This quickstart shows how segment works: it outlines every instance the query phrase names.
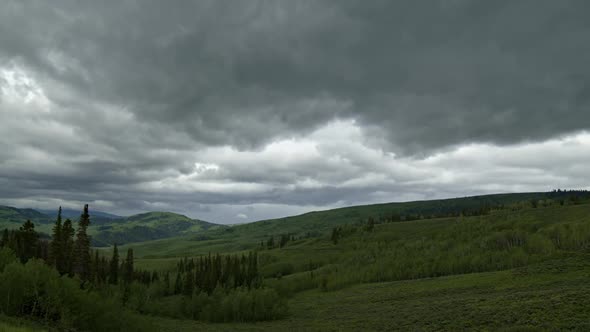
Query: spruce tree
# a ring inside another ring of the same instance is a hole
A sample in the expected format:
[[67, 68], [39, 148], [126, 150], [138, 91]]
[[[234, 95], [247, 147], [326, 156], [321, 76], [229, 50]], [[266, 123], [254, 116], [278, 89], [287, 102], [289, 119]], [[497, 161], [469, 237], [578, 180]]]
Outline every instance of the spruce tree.
[[83, 281], [88, 280], [90, 273], [90, 265], [91, 261], [90, 256], [90, 239], [87, 233], [87, 229], [90, 223], [90, 220], [88, 210], [88, 203], [84, 207], [83, 213], [80, 218], [77, 232], [76, 237], [74, 253], [75, 264], [74, 265], [74, 273], [78, 274]]
[[58, 262], [59, 265], [57, 267], [60, 274], [72, 274], [73, 249], [74, 245], [73, 237], [74, 233], [74, 229], [72, 225], [72, 221], [70, 219], [66, 219], [63, 224], [61, 234], [61, 245], [62, 257], [61, 262]]
[[2, 236], [1, 242], [0, 243], [0, 247], [7, 247], [9, 242], [9, 234], [8, 229], [4, 229]]
[[184, 294], [182, 295], [191, 296], [194, 288], [194, 277], [193, 273], [189, 271], [189, 272], [185, 274], [184, 284], [182, 292]]
[[56, 267], [63, 265], [62, 260], [63, 262], [62, 241], [62, 218], [61, 213], [62, 215], [62, 209], [60, 205], [58, 212], [57, 218], [54, 226], [52, 230], [52, 238], [50, 246], [50, 256], [49, 265]]
[[175, 282], [174, 287], [174, 294], [180, 294], [182, 290], [181, 275], [180, 273], [177, 273]]
[[38, 239], [38, 235], [35, 231], [35, 227], [33, 223], [28, 219], [19, 229], [19, 234], [21, 238], [21, 251], [20, 258], [23, 263], [34, 257], [36, 252]]
[[123, 278], [125, 283], [131, 283], [133, 279], [134, 264], [133, 261], [134, 260], [133, 255], [133, 251], [130, 247], [127, 252], [127, 256], [124, 265], [124, 274]]
[[164, 274], [164, 293], [165, 295], [169, 295], [170, 293], [170, 279], [169, 272], [166, 272], [165, 276]]
[[118, 282], [119, 257], [118, 250], [116, 242], [114, 245], [113, 254], [112, 258], [110, 262], [109, 277], [109, 283], [112, 284], [117, 284]]

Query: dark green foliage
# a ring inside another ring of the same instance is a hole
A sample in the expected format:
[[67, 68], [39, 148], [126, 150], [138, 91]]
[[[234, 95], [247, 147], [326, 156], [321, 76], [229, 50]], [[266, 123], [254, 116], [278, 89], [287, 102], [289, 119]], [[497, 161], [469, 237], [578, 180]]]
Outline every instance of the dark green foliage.
[[112, 257], [110, 261], [109, 274], [108, 282], [111, 284], [117, 284], [118, 282], [119, 262], [119, 256], [118, 251], [117, 244], [115, 244], [113, 249], [113, 253]]
[[[41, 261], [33, 259], [24, 264], [14, 262], [6, 265], [0, 275], [0, 311], [8, 315], [35, 317], [40, 320], [53, 324], [64, 330], [105, 331], [144, 331], [150, 327], [144, 325], [134, 316], [111, 299], [101, 297], [97, 293], [81, 290], [77, 281], [69, 278], [60, 278], [59, 273]], [[0, 258], [4, 254], [0, 250]]]
[[90, 252], [90, 238], [87, 232], [88, 227], [90, 224], [90, 218], [88, 210], [88, 206], [86, 203], [78, 224], [78, 228], [74, 245], [74, 259], [73, 272], [79, 276], [84, 281], [89, 280], [90, 278], [91, 263]]
[[63, 245], [62, 228], [62, 209], [60, 205], [58, 213], [55, 224], [52, 230], [52, 240], [50, 245], [49, 264], [57, 268], [61, 271], [60, 267], [64, 266], [64, 255], [62, 245]]
[[63, 224], [62, 228], [61, 237], [61, 243], [62, 253], [63, 259], [60, 265], [62, 266], [57, 266], [58, 271], [62, 274], [67, 274], [72, 275], [73, 271], [74, 249], [74, 242], [73, 238], [74, 234], [74, 230], [71, 219], [66, 219]]
[[193, 318], [213, 322], [242, 322], [271, 320], [283, 318], [287, 315], [287, 308], [285, 299], [280, 298], [275, 290], [263, 288], [249, 290], [245, 289], [226, 290], [218, 286], [210, 296], [196, 291], [189, 303], [190, 313]]
[[123, 277], [123, 281], [126, 283], [130, 283], [133, 281], [134, 275], [134, 264], [133, 249], [129, 248], [127, 252], [127, 256], [123, 264], [124, 264], [123, 273], [124, 271]]
[[39, 238], [38, 232], [35, 232], [35, 226], [31, 221], [27, 220], [18, 230], [4, 230], [2, 238], [2, 247], [10, 248], [16, 255], [23, 264], [32, 258], [38, 258], [46, 260], [48, 252], [48, 245], [46, 241]]

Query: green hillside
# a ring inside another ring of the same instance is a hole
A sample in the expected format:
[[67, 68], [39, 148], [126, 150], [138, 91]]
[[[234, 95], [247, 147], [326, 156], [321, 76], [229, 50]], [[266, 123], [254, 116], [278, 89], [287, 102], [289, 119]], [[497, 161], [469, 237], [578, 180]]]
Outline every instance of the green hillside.
[[588, 318], [590, 302], [590, 259], [585, 254], [503, 271], [456, 275], [445, 277], [403, 281], [363, 284], [332, 292], [317, 290], [304, 291], [294, 296], [289, 302], [290, 316], [286, 319], [268, 322], [209, 324], [192, 320], [183, 320], [158, 317], [146, 317], [156, 330], [164, 332], [189, 331], [360, 331], [559, 331], [567, 330], [582, 331], [590, 329]]
[[449, 199], [379, 204], [356, 206], [308, 213], [300, 215], [282, 218], [266, 220], [214, 230], [198, 234], [141, 243], [134, 243], [133, 247], [139, 256], [160, 257], [177, 257], [204, 254], [211, 252], [228, 252], [252, 249], [273, 236], [277, 241], [281, 235], [288, 234], [298, 238], [314, 238], [326, 236], [333, 228], [342, 225], [363, 223], [369, 218], [373, 218], [378, 222], [404, 221], [406, 219], [431, 219], [437, 216], [454, 216], [476, 214], [483, 209], [509, 210], [530, 208], [533, 200], [539, 207], [550, 204], [576, 204], [578, 199], [587, 199], [589, 194], [585, 192], [579, 192], [574, 196], [568, 192], [539, 192], [537, 193], [520, 193], [487, 195]]
[[35, 223], [37, 231], [49, 234], [51, 227], [50, 225], [53, 221], [51, 217], [32, 209], [22, 209], [5, 206], [0, 206], [0, 230], [5, 229], [18, 229], [26, 220], [30, 220]]
[[[199, 321], [169, 317], [151, 319], [158, 331], [223, 330], [253, 331], [262, 330], [354, 331], [407, 330], [435, 331], [444, 330], [587, 330], [590, 306], [590, 205], [586, 200], [561, 204], [558, 200], [551, 204], [520, 204], [521, 208], [504, 208], [479, 216], [464, 216], [378, 223], [371, 230], [367, 224], [352, 223], [342, 227], [343, 231], [336, 244], [329, 235], [290, 241], [282, 248], [258, 249], [260, 267], [265, 286], [274, 289], [284, 298], [288, 298], [289, 317], [270, 322], [210, 324]], [[174, 246], [169, 239], [130, 246], [145, 256], [135, 263], [142, 268], [174, 271], [178, 258], [151, 258], [160, 249], [170, 256], [176, 252], [196, 256], [211, 248], [232, 249], [236, 246], [226, 240], [231, 237], [194, 242], [185, 237]], [[167, 317], [167, 312], [154, 309], [150, 314]]]
[[106, 223], [91, 226], [89, 230], [95, 246], [107, 246], [115, 243], [120, 244], [137, 242], [174, 237], [186, 234], [192, 234], [225, 227], [200, 220], [195, 219], [191, 219], [183, 215], [167, 212], [149, 212], [128, 217], [121, 219], [117, 219], [110, 223]]

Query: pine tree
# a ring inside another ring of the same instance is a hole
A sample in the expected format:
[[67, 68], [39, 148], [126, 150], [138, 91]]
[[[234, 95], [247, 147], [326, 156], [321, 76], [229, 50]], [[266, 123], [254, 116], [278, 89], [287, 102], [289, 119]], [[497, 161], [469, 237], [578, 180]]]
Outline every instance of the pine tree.
[[192, 295], [192, 294], [194, 287], [194, 278], [193, 273], [189, 271], [189, 272], [185, 274], [184, 284], [182, 292], [184, 295], [188, 296]]
[[38, 235], [35, 231], [35, 227], [33, 223], [29, 220], [28, 220], [19, 228], [21, 240], [21, 249], [20, 258], [23, 263], [34, 257], [36, 252], [38, 239]]
[[2, 236], [1, 242], [0, 243], [0, 247], [7, 247], [9, 243], [9, 234], [8, 229], [4, 229]]
[[77, 232], [74, 253], [75, 264], [74, 265], [74, 273], [78, 274], [83, 281], [88, 280], [90, 272], [90, 265], [91, 261], [90, 256], [90, 239], [87, 233], [87, 229], [90, 223], [90, 220], [88, 210], [88, 203], [84, 207], [83, 213], [80, 218]]
[[176, 278], [174, 286], [174, 294], [180, 294], [182, 290], [181, 278], [181, 274], [179, 273], [177, 273], [176, 276]]
[[169, 295], [170, 293], [170, 279], [169, 272], [166, 272], [165, 276], [164, 274], [164, 293], [165, 295]]
[[114, 245], [113, 254], [112, 258], [110, 262], [109, 276], [109, 280], [108, 280], [110, 284], [117, 284], [118, 282], [119, 257], [118, 250], [116, 242]]
[[62, 237], [62, 209], [60, 205], [58, 212], [57, 218], [54, 226], [52, 230], [52, 240], [50, 246], [50, 257], [49, 264], [54, 267], [63, 266]]
[[274, 238], [272, 235], [271, 238], [267, 241], [267, 245], [268, 249], [270, 249], [274, 248]]
[[133, 259], [134, 261], [133, 255], [133, 251], [130, 247], [127, 252], [127, 256], [124, 265], [124, 274], [123, 278], [125, 283], [131, 283], [133, 279], [134, 264]]
[[73, 249], [74, 245], [73, 237], [74, 233], [74, 229], [72, 225], [72, 221], [70, 219], [66, 219], [62, 226], [61, 237], [61, 242], [62, 258], [61, 262], [58, 262], [59, 265], [57, 267], [58, 271], [62, 274], [72, 274]]

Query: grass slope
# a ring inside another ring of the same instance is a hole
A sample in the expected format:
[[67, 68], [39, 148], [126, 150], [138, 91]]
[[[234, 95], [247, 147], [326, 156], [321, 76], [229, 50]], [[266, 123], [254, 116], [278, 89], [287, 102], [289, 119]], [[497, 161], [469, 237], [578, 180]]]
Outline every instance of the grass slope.
[[290, 317], [284, 320], [251, 324], [208, 324], [200, 322], [159, 318], [149, 318], [158, 331], [190, 331], [194, 330], [219, 331], [392, 331], [457, 331], [472, 330], [495, 331], [545, 331], [568, 330], [586, 331], [590, 329], [590, 258], [586, 255], [573, 255], [562, 258], [511, 270], [458, 275], [436, 278], [358, 285], [334, 292], [308, 291], [300, 293], [290, 301]]
[[[392, 215], [405, 215], [416, 214], [427, 216], [434, 214], [477, 209], [483, 206], [495, 206], [508, 205], [533, 200], [543, 200], [555, 193], [532, 193], [498, 194], [439, 200], [392, 203], [357, 206], [308, 213], [284, 218], [265, 220], [205, 232], [195, 236], [191, 235], [132, 244], [137, 257], [158, 258], [190, 256], [205, 254], [209, 252], [232, 252], [246, 250], [257, 247], [262, 241], [266, 241], [272, 236], [276, 239], [282, 234], [290, 234], [300, 237], [322, 237], [329, 233], [334, 226], [357, 223], [370, 217], [378, 219], [388, 217]], [[563, 193], [558, 196], [567, 198], [567, 193]]]
[[[446, 218], [379, 224], [371, 232], [358, 230], [342, 238], [338, 244], [333, 244], [328, 237], [290, 242], [285, 248], [259, 251], [260, 266], [266, 285], [275, 289], [283, 296], [289, 297], [290, 316], [283, 320], [250, 324], [210, 324], [188, 320], [157, 318], [152, 321], [158, 331], [218, 330], [223, 331], [291, 330], [304, 331], [410, 330], [427, 331], [487, 330], [523, 331], [590, 330], [590, 217], [590, 204], [570, 205], [496, 211], [487, 216]], [[139, 265], [172, 269], [174, 259], [142, 259]]]

